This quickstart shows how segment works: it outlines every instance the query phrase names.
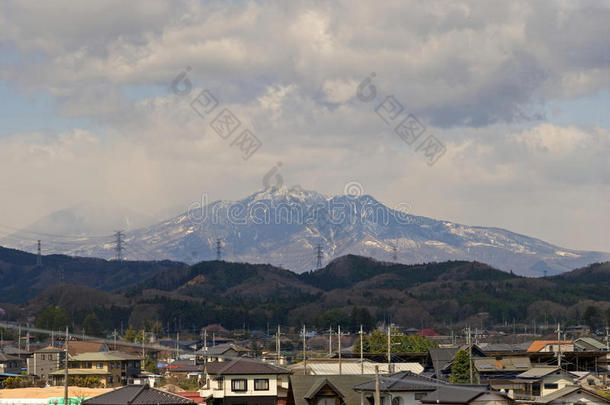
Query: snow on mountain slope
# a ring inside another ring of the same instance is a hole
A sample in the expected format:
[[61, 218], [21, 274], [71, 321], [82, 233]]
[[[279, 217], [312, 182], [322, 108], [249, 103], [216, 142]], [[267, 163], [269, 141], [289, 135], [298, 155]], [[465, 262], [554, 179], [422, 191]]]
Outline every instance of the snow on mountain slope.
[[[336, 257], [350, 253], [391, 261], [395, 254], [397, 262], [408, 263], [453, 260], [474, 260], [487, 263], [497, 268], [523, 275], [536, 276], [556, 274], [595, 262], [610, 260], [610, 253], [579, 251], [561, 248], [542, 241], [502, 229], [470, 226], [413, 215], [389, 208], [368, 195], [327, 197], [316, 192], [283, 187], [263, 190], [236, 202], [218, 201], [208, 204], [193, 204], [187, 212], [152, 226], [127, 232], [125, 239], [126, 257], [130, 259], [170, 259], [192, 263], [216, 258], [216, 240], [221, 239], [223, 260], [274, 264], [299, 272], [311, 270], [316, 266], [316, 247], [320, 244], [324, 263]], [[102, 243], [95, 240], [68, 249], [70, 254], [110, 258], [114, 256], [114, 245], [109, 241]]]

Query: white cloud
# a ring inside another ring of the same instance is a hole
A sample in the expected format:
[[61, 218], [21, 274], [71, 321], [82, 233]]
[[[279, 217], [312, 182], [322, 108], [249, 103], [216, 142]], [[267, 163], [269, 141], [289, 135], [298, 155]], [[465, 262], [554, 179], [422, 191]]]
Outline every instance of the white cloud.
[[[371, 194], [393, 205], [406, 200], [418, 213], [475, 224], [504, 226], [572, 247], [610, 248], [606, 232], [610, 178], [608, 156], [610, 145], [608, 130], [583, 124], [561, 126], [529, 120], [537, 114], [535, 105], [589, 95], [609, 87], [607, 3], [591, 1], [581, 6], [556, 2], [407, 2], [398, 0], [379, 3], [345, 1], [332, 3], [304, 2], [133, 2], [128, 9], [119, 2], [78, 3], [13, 2], [0, 4], [0, 43], [16, 48], [16, 63], [0, 63], [0, 78], [19, 85], [26, 91], [47, 90], [56, 98], [58, 115], [89, 118], [94, 124], [87, 131], [76, 129], [60, 134], [16, 134], [0, 141], [1, 212], [20, 212], [0, 220], [20, 227], [48, 212], [85, 199], [113, 199], [151, 213], [193, 201], [204, 190], [215, 198], [238, 198], [260, 187], [262, 176], [280, 160], [285, 182], [330, 193], [342, 191], [344, 182], [357, 178]], [[379, 95], [392, 94], [447, 145], [447, 154], [432, 168], [427, 167], [420, 154], [400, 141], [374, 112], [375, 103], [363, 103], [354, 98], [357, 85], [373, 71]], [[264, 143], [259, 152], [245, 163], [230, 142], [220, 138], [189, 108], [188, 101], [206, 87]], [[169, 92], [170, 81], [189, 65], [192, 95], [181, 99]], [[167, 89], [167, 95], [131, 100], [123, 91], [128, 84]]]

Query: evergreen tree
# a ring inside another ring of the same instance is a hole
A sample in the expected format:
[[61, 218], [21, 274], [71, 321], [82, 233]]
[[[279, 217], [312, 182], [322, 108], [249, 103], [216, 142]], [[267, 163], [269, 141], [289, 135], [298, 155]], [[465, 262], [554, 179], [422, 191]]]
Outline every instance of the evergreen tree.
[[[470, 353], [466, 350], [460, 350], [454, 358], [451, 370], [450, 382], [453, 383], [467, 384], [470, 383]], [[473, 371], [473, 383], [476, 382], [476, 377]]]
[[126, 329], [125, 336], [125, 340], [129, 342], [134, 342], [136, 338], [136, 331], [132, 328], [131, 324], [127, 330]]
[[83, 328], [86, 334], [93, 336], [101, 336], [103, 333], [103, 329], [101, 323], [97, 317], [94, 313], [90, 313], [83, 319]]

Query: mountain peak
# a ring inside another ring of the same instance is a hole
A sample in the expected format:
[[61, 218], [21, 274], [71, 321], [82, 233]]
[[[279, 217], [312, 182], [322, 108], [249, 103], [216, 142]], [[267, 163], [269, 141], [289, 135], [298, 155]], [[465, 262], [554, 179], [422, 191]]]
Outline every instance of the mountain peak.
[[282, 185], [278, 187], [270, 186], [256, 192], [246, 199], [253, 201], [270, 200], [282, 200], [307, 202], [314, 200], [328, 199], [328, 197], [318, 192], [304, 189], [299, 186], [295, 186], [289, 187], [285, 185]]

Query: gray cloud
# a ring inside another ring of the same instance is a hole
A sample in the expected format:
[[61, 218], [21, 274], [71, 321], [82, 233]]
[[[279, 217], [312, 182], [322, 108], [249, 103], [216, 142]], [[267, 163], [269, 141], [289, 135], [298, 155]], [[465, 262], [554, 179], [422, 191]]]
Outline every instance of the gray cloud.
[[[608, 130], [590, 125], [559, 126], [544, 122], [541, 105], [589, 95], [609, 88], [608, 3], [530, 2], [365, 2], [144, 2], [122, 3], [13, 2], [0, 4], [0, 42], [17, 50], [16, 62], [0, 63], [0, 78], [18, 85], [25, 92], [49, 91], [55, 98], [60, 116], [91, 118], [93, 127], [60, 133], [17, 134], [0, 140], [0, 183], [7, 192], [0, 202], [0, 211], [21, 213], [1, 220], [22, 226], [53, 210], [87, 199], [112, 199], [152, 214], [196, 200], [203, 189], [215, 198], [239, 198], [261, 187], [261, 177], [280, 160], [285, 183], [340, 194], [346, 181], [357, 179], [376, 197], [392, 206], [406, 200], [420, 214], [475, 224], [502, 226], [574, 248], [610, 249], [607, 218], [610, 179]], [[392, 94], [447, 145], [447, 154], [432, 169], [374, 113], [375, 103], [365, 104], [354, 98], [357, 84], [373, 71], [380, 95]], [[189, 65], [194, 95], [206, 87], [264, 142], [260, 151], [248, 163], [189, 108], [188, 101], [169, 92], [170, 81]], [[134, 85], [162, 89], [163, 95], [133, 99], [124, 94], [124, 87]]]

